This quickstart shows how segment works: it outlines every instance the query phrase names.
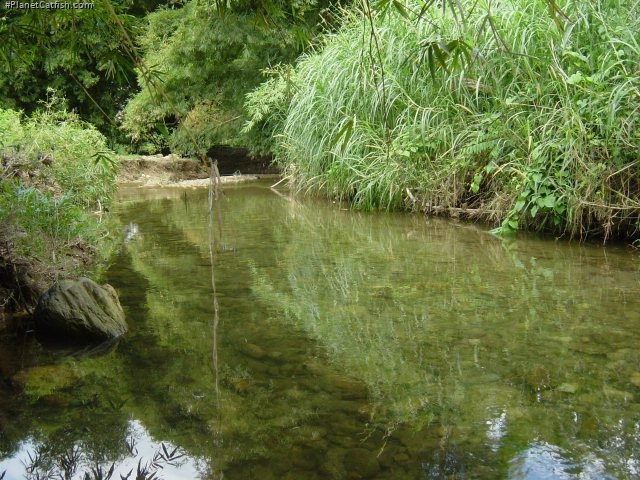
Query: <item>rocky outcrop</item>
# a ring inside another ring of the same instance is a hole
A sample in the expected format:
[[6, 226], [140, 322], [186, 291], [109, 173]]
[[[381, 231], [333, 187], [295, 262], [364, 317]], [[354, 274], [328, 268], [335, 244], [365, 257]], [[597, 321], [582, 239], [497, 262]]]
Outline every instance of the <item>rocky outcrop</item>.
[[76, 339], [106, 339], [118, 337], [127, 331], [124, 313], [120, 304], [115, 290], [108, 284], [101, 286], [87, 278], [81, 278], [77, 280], [63, 280], [49, 290], [40, 297], [35, 314], [36, 325], [39, 330], [58, 337], [70, 337]]

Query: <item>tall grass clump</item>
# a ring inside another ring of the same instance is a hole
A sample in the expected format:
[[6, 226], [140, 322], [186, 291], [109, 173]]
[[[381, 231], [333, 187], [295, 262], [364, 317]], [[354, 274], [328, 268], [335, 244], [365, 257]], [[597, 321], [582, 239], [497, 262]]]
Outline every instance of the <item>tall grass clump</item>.
[[70, 245], [82, 245], [93, 248], [106, 233], [105, 226], [93, 212], [102, 210], [108, 204], [115, 189], [116, 164], [114, 155], [108, 149], [105, 137], [93, 127], [79, 120], [76, 115], [59, 108], [59, 102], [52, 96], [44, 109], [27, 118], [12, 110], [0, 110], [0, 221], [12, 231], [3, 233], [12, 237], [6, 243], [12, 245], [15, 254], [54, 263], [56, 256], [61, 256]]
[[[351, 201], [358, 208], [397, 208], [411, 204], [432, 212], [466, 212], [499, 226], [503, 233], [519, 229], [545, 230], [582, 238], [590, 236], [637, 238], [640, 213], [640, 129], [640, 5], [632, 0], [609, 0], [590, 2], [537, 0], [493, 2], [460, 0], [421, 11], [421, 3], [406, 2], [409, 19], [394, 12], [346, 12], [342, 29], [300, 60], [290, 78], [292, 92], [275, 128], [277, 160], [290, 172], [298, 189], [316, 191]], [[279, 112], [283, 105], [270, 107]]]

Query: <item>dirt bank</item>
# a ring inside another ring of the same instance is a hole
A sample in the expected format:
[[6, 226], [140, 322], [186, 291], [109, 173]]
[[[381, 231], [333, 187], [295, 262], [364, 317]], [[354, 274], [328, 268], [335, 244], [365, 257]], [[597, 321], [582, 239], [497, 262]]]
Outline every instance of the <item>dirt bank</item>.
[[[28, 157], [18, 152], [0, 152], [0, 178], [3, 182], [0, 194], [0, 298], [0, 334], [16, 325], [16, 319], [25, 319], [35, 306], [39, 297], [58, 279], [70, 277], [83, 272], [92, 264], [96, 255], [96, 248], [79, 233], [73, 238], [57, 234], [58, 216], [64, 214], [62, 205], [66, 205], [62, 188], [50, 170], [52, 160], [49, 156]], [[71, 216], [82, 210], [75, 209]], [[83, 220], [75, 217], [76, 224]], [[38, 245], [37, 250], [32, 247]]]
[[160, 184], [167, 184], [179, 181], [197, 179], [208, 178], [209, 172], [207, 168], [199, 162], [195, 160], [186, 158], [182, 158], [176, 155], [155, 155], [151, 156], [127, 157], [121, 158], [119, 164], [119, 173], [117, 179], [117, 183], [133, 183], [144, 185], [149, 183]]
[[54, 253], [49, 261], [22, 253], [15, 246], [15, 242], [24, 233], [17, 230], [11, 224], [5, 224], [0, 227], [0, 333], [15, 326], [14, 320], [28, 319], [28, 314], [34, 309], [40, 295], [58, 280], [75, 276], [82, 273], [93, 264], [96, 254], [95, 247], [81, 239], [76, 239], [72, 244], [66, 245], [63, 252]]
[[[183, 158], [176, 155], [156, 155], [125, 158], [120, 160], [120, 171], [117, 180], [119, 184], [131, 184], [143, 187], [203, 187], [209, 184], [210, 171], [208, 167], [193, 159]], [[253, 173], [241, 174], [237, 173], [233, 175], [223, 175], [221, 179], [223, 183], [238, 183], [256, 180], [260, 178], [277, 178], [278, 174]]]

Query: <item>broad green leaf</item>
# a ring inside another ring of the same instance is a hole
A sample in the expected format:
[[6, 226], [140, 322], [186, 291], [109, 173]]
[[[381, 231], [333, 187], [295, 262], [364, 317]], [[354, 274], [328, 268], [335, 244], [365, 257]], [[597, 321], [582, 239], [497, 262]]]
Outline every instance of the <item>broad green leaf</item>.
[[404, 18], [408, 20], [410, 19], [409, 15], [404, 5], [404, 4], [397, 0], [393, 0], [392, 4], [397, 13], [401, 15]]
[[556, 200], [555, 196], [553, 195], [549, 195], [545, 197], [543, 197], [543, 206], [547, 208], [551, 209], [555, 206]]
[[533, 205], [533, 206], [530, 211], [530, 214], [533, 219], [537, 214], [538, 210], [538, 205]]
[[584, 78], [582, 74], [583, 73], [578, 72], [571, 75], [567, 78], [566, 83], [572, 85], [576, 85], [582, 82]]

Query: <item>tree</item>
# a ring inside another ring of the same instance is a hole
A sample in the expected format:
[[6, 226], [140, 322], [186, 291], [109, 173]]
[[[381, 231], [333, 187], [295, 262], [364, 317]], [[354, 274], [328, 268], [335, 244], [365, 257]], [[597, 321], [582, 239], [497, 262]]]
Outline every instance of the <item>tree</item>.
[[53, 88], [59, 96], [66, 99], [68, 108], [75, 110], [83, 119], [92, 123], [105, 132], [115, 134], [115, 113], [122, 108], [135, 80], [134, 69], [137, 53], [132, 41], [140, 31], [141, 20], [126, 13], [127, 7], [122, 3], [112, 3], [107, 0], [97, 0], [92, 4], [94, 8], [49, 10], [41, 9], [6, 9], [0, 20], [0, 107], [19, 109], [29, 113], [35, 110], [47, 95], [47, 90]]
[[123, 112], [123, 126], [137, 144], [151, 150], [167, 146], [180, 153], [195, 154], [215, 144], [239, 144], [247, 140], [239, 135], [246, 116], [243, 107], [246, 95], [262, 81], [262, 70], [283, 63], [291, 63], [308, 44], [320, 22], [320, 10], [325, 4], [312, 0], [301, 1], [235, 2], [226, 7], [216, 0], [192, 1], [186, 3], [182, 9], [163, 8], [147, 16], [148, 28], [140, 38], [144, 68], [139, 71], [140, 92], [133, 97]]

